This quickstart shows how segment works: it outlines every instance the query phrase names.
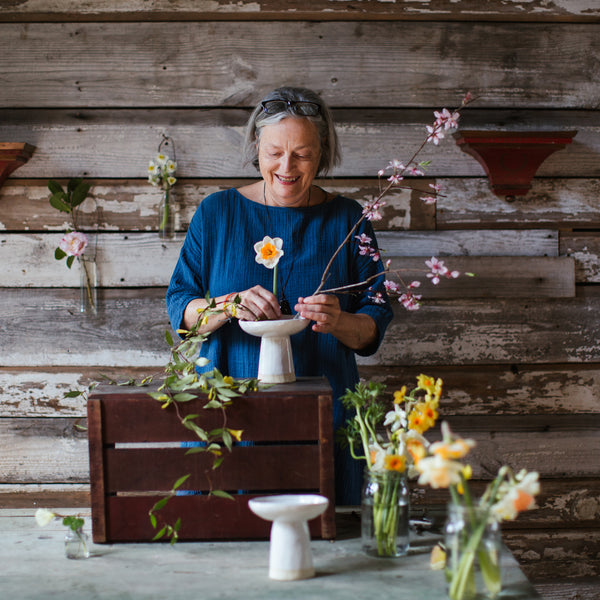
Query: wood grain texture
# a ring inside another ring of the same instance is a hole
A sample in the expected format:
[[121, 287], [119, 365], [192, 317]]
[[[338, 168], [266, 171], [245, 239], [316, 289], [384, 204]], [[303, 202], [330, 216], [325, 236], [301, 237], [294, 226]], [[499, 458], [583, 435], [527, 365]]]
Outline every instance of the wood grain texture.
[[478, 0], [462, 0], [459, 6], [452, 0], [405, 0], [391, 3], [374, 0], [348, 0], [342, 3], [329, 0], [313, 0], [309, 3], [299, 0], [241, 0], [232, 5], [229, 1], [217, 0], [131, 0], [124, 4], [116, 3], [109, 0], [60, 0], [50, 4], [41, 0], [24, 0], [18, 3], [10, 3], [0, 6], [0, 21], [87, 21], [228, 20], [361, 20], [378, 19], [467, 21], [472, 20], [480, 21], [497, 20], [509, 21], [596, 22], [600, 19], [600, 11], [593, 0], [584, 0], [580, 2], [547, 2], [543, 0], [487, 0], [484, 5]]
[[[444, 380], [444, 391], [441, 410], [444, 415], [527, 414], [572, 414], [600, 412], [600, 369], [595, 364], [580, 364], [541, 366], [516, 365], [491, 367], [486, 365], [465, 367], [434, 366], [430, 368], [425, 364], [410, 368], [402, 367], [362, 366], [360, 370], [361, 377], [386, 384], [389, 392], [411, 384], [421, 371]], [[134, 379], [139, 382], [148, 375], [160, 375], [160, 368], [128, 367], [115, 368], [99, 367], [77, 368], [64, 365], [51, 368], [0, 368], [0, 417], [86, 417], [85, 397], [65, 398], [64, 394], [71, 390], [85, 390], [90, 383], [105, 381], [105, 375], [122, 384]]]
[[[600, 326], [595, 318], [600, 301], [600, 289], [578, 288], [576, 298], [556, 298], [546, 301], [501, 299], [491, 304], [485, 300], [431, 300], [417, 312], [408, 312], [395, 302], [396, 317], [388, 329], [382, 347], [374, 356], [359, 358], [359, 364], [386, 366], [510, 364], [544, 364], [600, 362]], [[164, 300], [164, 288], [99, 290], [100, 315], [93, 318], [78, 314], [78, 290], [61, 289], [29, 290], [7, 288], [0, 291], [0, 331], [3, 342], [3, 367], [82, 366], [112, 367], [127, 365], [135, 367], [159, 368], [166, 363], [168, 354], [163, 334], [168, 325]], [[16, 315], [13, 306], [20, 306]]]
[[[424, 262], [433, 256], [446, 257], [448, 265], [463, 272], [476, 272], [481, 279], [440, 284], [438, 290], [430, 289], [430, 296], [445, 297], [478, 297], [491, 295], [488, 287], [494, 280], [507, 287], [492, 292], [505, 296], [521, 296], [539, 292], [542, 296], [553, 295], [572, 295], [574, 278], [574, 260], [570, 258], [559, 258], [557, 233], [547, 230], [519, 231], [508, 230], [490, 231], [465, 230], [456, 232], [405, 232], [399, 235], [380, 231], [378, 239], [384, 261], [391, 259], [393, 268], [406, 270], [412, 277], [424, 279], [429, 269]], [[162, 240], [154, 233], [134, 233], [89, 233], [90, 244], [85, 254], [96, 257], [98, 286], [104, 288], [168, 286], [183, 243], [183, 235], [174, 240]], [[80, 267], [77, 260], [69, 270], [64, 260], [58, 261], [54, 258], [54, 252], [63, 234], [4, 234], [0, 231], [0, 261], [3, 266], [0, 288], [80, 287]], [[138, 265], [147, 263], [147, 267], [141, 270]], [[552, 270], [555, 281], [549, 280]]]
[[[600, 53], [600, 24], [459, 23], [443, 22], [432, 23], [379, 21], [375, 22], [346, 22], [244, 23], [244, 36], [228, 23], [211, 22], [115, 23], [59, 23], [50, 28], [42, 24], [0, 24], [0, 36], [6, 47], [0, 55], [0, 72], [4, 72], [4, 84], [0, 92], [0, 105], [16, 107], [67, 107], [252, 106], [263, 94], [289, 80], [291, 72], [297, 85], [312, 87], [325, 95], [333, 106], [418, 106], [456, 104], [469, 89], [483, 95], [479, 106], [562, 107], [593, 109], [598, 107], [598, 84], [594, 77]], [[277, 48], [280, 60], [272, 61], [272, 48]]]
[[[551, 415], [535, 416], [499, 416], [491, 420], [487, 416], [448, 418], [451, 428], [465, 437], [474, 439], [477, 444], [469, 455], [474, 479], [492, 479], [501, 464], [507, 464], [516, 469], [538, 470], [542, 479], [596, 478], [596, 465], [588, 458], [600, 452], [600, 437], [596, 434], [600, 424], [597, 414], [567, 417]], [[89, 479], [88, 443], [86, 433], [76, 429], [75, 425], [86, 425], [85, 420], [68, 418], [45, 419], [35, 418], [0, 418], [0, 440], [5, 451], [0, 469], [0, 482], [13, 484], [54, 483], [58, 480], [67, 483], [86, 483]], [[439, 433], [431, 432], [433, 437], [439, 439]], [[186, 433], [181, 426], [183, 438]]]
[[[97, 228], [101, 231], [156, 231], [158, 222], [157, 211], [161, 195], [159, 190], [150, 186], [146, 180], [103, 180], [97, 181], [91, 180], [90, 198], [83, 203], [78, 210], [82, 228], [93, 229]], [[10, 179], [0, 189], [0, 231], [49, 231], [63, 232], [66, 226], [65, 216], [49, 205], [47, 181]], [[386, 194], [386, 205], [383, 219], [372, 223], [377, 230], [435, 229], [435, 208], [419, 200], [417, 192], [405, 189], [395, 189]], [[208, 180], [180, 179], [171, 192], [176, 211], [176, 229], [181, 232], [186, 230], [196, 209], [204, 198], [212, 193], [244, 185], [253, 181], [249, 179]], [[378, 180], [374, 179], [328, 179], [317, 179], [315, 183], [330, 192], [354, 199], [362, 203], [372, 200], [379, 190]], [[420, 179], [409, 184], [420, 190], [429, 190], [430, 179]], [[59, 180], [63, 187], [67, 184], [67, 180]]]
[[[163, 133], [170, 135], [176, 142], [179, 178], [241, 178], [258, 176], [254, 167], [242, 165], [241, 151], [245, 124], [250, 111], [242, 109], [177, 109], [138, 110], [132, 109], [93, 110], [89, 109], [53, 110], [0, 109], [0, 137], [23, 140], [36, 146], [35, 158], [19, 169], [18, 176], [26, 178], [144, 178], [149, 160], [154, 154]], [[427, 109], [340, 109], [333, 112], [343, 153], [343, 164], [332, 172], [337, 177], [373, 177], [394, 158], [407, 160], [426, 138], [425, 126], [433, 121], [432, 111]], [[579, 131], [572, 144], [548, 158], [536, 172], [538, 177], [600, 177], [600, 141], [597, 132], [600, 122], [600, 111], [562, 110], [511, 110], [504, 108], [495, 110], [478, 109], [465, 112], [461, 126], [466, 129], [538, 130], [575, 129]], [[420, 159], [433, 161], [426, 173], [431, 177], [483, 177], [484, 170], [474, 158], [465, 155], [450, 138], [438, 146], [428, 145]]]

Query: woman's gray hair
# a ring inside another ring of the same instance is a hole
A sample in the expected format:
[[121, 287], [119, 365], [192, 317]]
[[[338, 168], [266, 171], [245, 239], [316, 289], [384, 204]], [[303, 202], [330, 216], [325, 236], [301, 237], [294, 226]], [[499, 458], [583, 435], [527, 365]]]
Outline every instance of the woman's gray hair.
[[[258, 148], [262, 127], [276, 123], [287, 117], [306, 119], [312, 122], [316, 125], [321, 144], [321, 156], [316, 175], [325, 175], [340, 163], [341, 155], [339, 144], [330, 109], [316, 92], [306, 88], [288, 87], [282, 87], [272, 91], [264, 97], [251, 114], [247, 124], [244, 145], [244, 164], [253, 164], [259, 171]], [[265, 114], [261, 103], [270, 100], [280, 100], [300, 102], [310, 102], [318, 104], [320, 108], [320, 114], [313, 116], [306, 116], [298, 115], [288, 106], [284, 111], [274, 114]]]

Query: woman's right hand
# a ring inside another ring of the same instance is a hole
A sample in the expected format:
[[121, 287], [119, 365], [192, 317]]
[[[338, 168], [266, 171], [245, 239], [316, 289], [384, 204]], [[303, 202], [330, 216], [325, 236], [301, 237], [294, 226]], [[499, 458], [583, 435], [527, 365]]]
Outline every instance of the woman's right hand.
[[281, 317], [281, 310], [277, 299], [274, 294], [261, 286], [257, 285], [244, 291], [231, 295], [232, 299], [236, 295], [240, 295], [241, 301], [237, 308], [236, 315], [240, 320], [249, 320], [247, 321], [277, 319]]

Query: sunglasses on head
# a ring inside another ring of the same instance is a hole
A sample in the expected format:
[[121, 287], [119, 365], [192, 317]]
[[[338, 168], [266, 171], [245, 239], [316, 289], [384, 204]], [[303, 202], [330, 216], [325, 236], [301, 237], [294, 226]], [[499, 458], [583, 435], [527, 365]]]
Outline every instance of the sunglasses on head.
[[301, 116], [316, 116], [320, 114], [321, 108], [319, 104], [308, 101], [296, 101], [290, 100], [276, 99], [264, 101], [261, 104], [264, 113], [271, 115], [281, 113], [289, 109], [295, 114]]

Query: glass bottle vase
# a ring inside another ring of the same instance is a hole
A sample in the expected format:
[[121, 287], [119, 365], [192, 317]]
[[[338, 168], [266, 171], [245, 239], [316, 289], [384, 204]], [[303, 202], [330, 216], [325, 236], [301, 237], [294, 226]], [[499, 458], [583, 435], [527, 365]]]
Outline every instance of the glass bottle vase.
[[445, 533], [446, 549], [446, 576], [448, 583], [448, 595], [451, 600], [474, 600], [495, 599], [499, 594], [502, 587], [500, 565], [501, 533], [497, 522], [489, 517], [489, 509], [449, 504]]
[[369, 555], [380, 557], [397, 557], [406, 555], [409, 547], [409, 492], [405, 474], [397, 471], [389, 471], [377, 472], [366, 469], [361, 504], [361, 530], [362, 548]]
[[80, 269], [80, 312], [84, 313], [97, 314], [98, 305], [97, 300], [97, 267], [95, 259], [86, 257], [83, 255], [78, 258]]
[[90, 554], [89, 551], [89, 536], [80, 528], [74, 531], [72, 528], [68, 528], [65, 537], [65, 554], [68, 559], [82, 559], [89, 558]]
[[161, 239], [172, 239], [175, 235], [175, 208], [174, 203], [170, 189], [165, 189], [163, 193], [159, 206], [158, 234]]

